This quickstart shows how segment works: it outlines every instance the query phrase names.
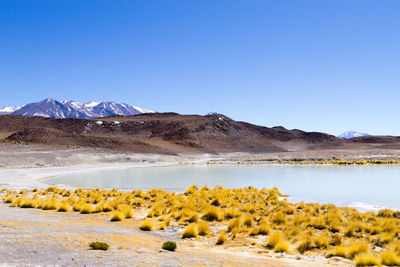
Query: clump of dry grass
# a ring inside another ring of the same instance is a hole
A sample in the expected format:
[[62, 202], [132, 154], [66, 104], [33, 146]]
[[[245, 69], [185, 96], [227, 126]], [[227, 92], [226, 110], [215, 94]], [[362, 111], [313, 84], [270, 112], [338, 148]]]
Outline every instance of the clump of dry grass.
[[279, 225], [284, 224], [286, 224], [287, 220], [286, 221], [286, 216], [281, 212], [277, 212], [277, 213], [273, 215], [271, 219], [272, 223]]
[[109, 212], [114, 211], [114, 207], [109, 203], [108, 203], [105, 205], [104, 206], [102, 210], [104, 212]]
[[144, 220], [140, 226], [139, 228], [143, 231], [151, 231], [153, 227], [153, 223], [149, 220]]
[[32, 199], [23, 198], [23, 199], [20, 204], [19, 207], [22, 208], [36, 208], [37, 204], [36, 206], [36, 201]]
[[124, 205], [121, 209], [121, 213], [123, 214], [124, 218], [127, 218], [128, 219], [133, 217], [133, 211], [131, 207], [127, 205], [125, 207]]
[[119, 211], [117, 211], [117, 213], [116, 211], [110, 219], [112, 221], [120, 221], [124, 219], [125, 217], [123, 213]]
[[271, 229], [267, 222], [262, 222], [255, 228], [250, 232], [250, 235], [268, 235], [270, 233]]
[[57, 211], [60, 212], [68, 212], [70, 208], [69, 204], [67, 202], [63, 202], [58, 206]]
[[232, 220], [228, 223], [227, 230], [228, 232], [232, 232], [232, 231], [240, 229], [241, 223], [241, 218], [237, 218]]
[[269, 236], [268, 241], [266, 246], [270, 249], [274, 249], [276, 245], [282, 241], [283, 239], [283, 237], [281, 233], [279, 232], [274, 232]]
[[42, 207], [43, 210], [56, 210], [57, 208], [57, 203], [53, 200], [47, 200], [49, 201], [45, 201]]
[[340, 257], [346, 258], [347, 254], [347, 251], [345, 247], [341, 246], [336, 246], [334, 250], [333, 252], [332, 250], [332, 255]]
[[72, 207], [73, 211], [78, 212], [80, 211], [83, 205], [83, 203], [81, 202], [76, 202]]
[[165, 222], [161, 222], [163, 223], [160, 223], [159, 228], [159, 230], [165, 230], [167, 226]]
[[329, 240], [327, 236], [325, 235], [320, 235], [316, 237], [315, 237], [313, 241], [314, 245], [315, 248], [320, 249], [324, 249], [328, 248], [329, 244]]
[[93, 210], [93, 206], [89, 204], [84, 204], [80, 209], [80, 213], [83, 214], [90, 214]]
[[314, 228], [319, 230], [323, 230], [327, 228], [327, 226], [325, 222], [322, 218], [315, 218], [315, 220], [314, 218], [310, 224], [310, 226], [314, 227]]
[[242, 222], [244, 226], [249, 227], [249, 228], [253, 226], [254, 221], [254, 217], [250, 215], [248, 215], [244, 217]]
[[221, 212], [217, 209], [219, 208], [213, 207], [209, 207], [204, 214], [203, 213], [202, 219], [208, 221], [220, 221], [222, 217]]
[[356, 266], [379, 266], [380, 264], [379, 260], [373, 254], [367, 253], [361, 253], [363, 254], [359, 254], [355, 259], [355, 262]]
[[206, 222], [201, 222], [197, 223], [198, 234], [201, 236], [205, 236], [210, 234], [211, 232], [211, 230], [208, 223]]
[[230, 210], [226, 210], [225, 213], [225, 219], [229, 220], [230, 219], [239, 217], [243, 214], [241, 212], [234, 209], [228, 209]]
[[369, 249], [367, 244], [365, 243], [356, 243], [348, 248], [347, 254], [347, 258], [352, 259], [356, 258], [354, 257], [360, 254], [367, 253]]
[[282, 240], [276, 244], [274, 248], [274, 251], [278, 253], [287, 253], [289, 252], [289, 248], [287, 242], [286, 242]]
[[225, 243], [226, 241], [226, 237], [224, 233], [222, 233], [218, 236], [216, 244], [219, 245], [221, 245]]
[[296, 250], [302, 254], [313, 249], [314, 248], [312, 242], [309, 238], [306, 238], [302, 240], [298, 245], [296, 249], [298, 249]]
[[15, 198], [11, 196], [5, 196], [7, 197], [3, 198], [3, 202], [5, 203], [9, 203], [7, 204], [12, 203], [15, 201]]
[[193, 238], [198, 236], [198, 232], [197, 225], [195, 224], [191, 224], [187, 226], [187, 227], [182, 234], [182, 238]]
[[392, 251], [386, 250], [388, 251], [383, 252], [380, 257], [381, 262], [383, 265], [392, 266], [400, 266], [400, 259], [398, 255], [397, 255]]

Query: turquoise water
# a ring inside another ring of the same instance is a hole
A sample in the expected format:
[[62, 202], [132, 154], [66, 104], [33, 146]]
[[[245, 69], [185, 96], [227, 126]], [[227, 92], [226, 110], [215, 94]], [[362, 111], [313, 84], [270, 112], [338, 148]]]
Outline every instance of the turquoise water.
[[250, 165], [180, 165], [178, 166], [139, 168], [130, 168], [96, 171], [86, 173], [62, 176], [50, 179], [47, 183], [58, 185], [62, 184], [76, 187], [95, 188], [139, 189], [146, 190], [153, 188], [159, 188], [171, 191], [183, 191], [191, 185], [206, 186], [212, 187], [218, 185], [230, 188], [240, 188], [250, 186], [258, 188], [267, 188], [278, 187], [284, 194], [289, 194], [292, 201], [314, 201], [324, 203], [332, 203], [338, 205], [348, 205], [363, 209], [375, 209], [370, 205], [375, 205], [385, 207], [400, 208], [400, 166], [322, 166]]

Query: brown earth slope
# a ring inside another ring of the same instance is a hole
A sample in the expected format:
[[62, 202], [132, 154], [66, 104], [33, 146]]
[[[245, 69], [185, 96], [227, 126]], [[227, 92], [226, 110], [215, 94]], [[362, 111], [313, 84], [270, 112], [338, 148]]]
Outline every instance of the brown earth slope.
[[[368, 147], [372, 141], [363, 139], [351, 141], [346, 141], [325, 133], [309, 132], [298, 130], [288, 130], [282, 127], [274, 127], [270, 128], [255, 125], [244, 122], [235, 121], [223, 115], [218, 114], [206, 116], [192, 115], [181, 115], [174, 113], [155, 113], [124, 117], [116, 116], [90, 120], [82, 119], [53, 119], [41, 117], [29, 117], [5, 115], [0, 116], [0, 132], [10, 134], [5, 140], [9, 142], [41, 143], [46, 144], [97, 147], [138, 152], [159, 152], [163, 153], [188, 152], [216, 153], [231, 152], [277, 152], [291, 150], [325, 149], [355, 147], [359, 146]], [[388, 146], [400, 142], [396, 137], [380, 145]]]

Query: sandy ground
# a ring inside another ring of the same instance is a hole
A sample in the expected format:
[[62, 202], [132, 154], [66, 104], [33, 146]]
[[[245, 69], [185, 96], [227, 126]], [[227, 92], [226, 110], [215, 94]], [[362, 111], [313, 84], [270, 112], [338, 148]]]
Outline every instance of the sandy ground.
[[[298, 257], [294, 255], [278, 254], [246, 247], [215, 246], [213, 242], [182, 241], [177, 233], [166, 235], [159, 232], [143, 232], [138, 229], [138, 221], [132, 220], [112, 223], [103, 215], [85, 215], [74, 213], [61, 213], [31, 209], [12, 208], [5, 204], [0, 204], [0, 265], [11, 266], [158, 266], [324, 266], [328, 263], [343, 265], [349, 263], [345, 261], [326, 260], [322, 257]], [[392, 150], [378, 151], [316, 151], [264, 154], [253, 155], [240, 153], [223, 155], [196, 155], [192, 154], [172, 155], [138, 154], [83, 148], [57, 148], [46, 146], [0, 145], [0, 187], [16, 188], [48, 187], [39, 179], [63, 174], [113, 168], [163, 166], [185, 162], [205, 163], [210, 160], [221, 160], [229, 162], [251, 160], [328, 159], [336, 158], [345, 159], [375, 158], [392, 159], [400, 159], [400, 152]], [[95, 240], [108, 242], [111, 246], [108, 252], [89, 250], [88, 243]], [[175, 252], [161, 251], [161, 243], [168, 240], [177, 240], [179, 249]]]

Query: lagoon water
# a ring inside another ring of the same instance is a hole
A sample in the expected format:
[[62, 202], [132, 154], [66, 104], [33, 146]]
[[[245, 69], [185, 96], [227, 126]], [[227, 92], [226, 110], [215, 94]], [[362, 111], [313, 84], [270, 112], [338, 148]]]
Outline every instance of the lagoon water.
[[213, 187], [219, 185], [229, 188], [240, 188], [250, 186], [258, 188], [267, 188], [278, 187], [284, 194], [290, 194], [290, 201], [311, 201], [325, 203], [331, 203], [342, 206], [349, 205], [362, 210], [376, 210], [383, 207], [388, 207], [400, 209], [400, 166], [382, 166], [378, 165], [356, 166], [332, 166], [328, 165], [316, 166], [312, 165], [302, 166], [272, 165], [222, 165], [184, 165], [164, 167], [127, 168], [97, 171], [56, 177], [45, 181], [50, 184], [89, 188], [102, 188], [139, 189], [146, 190], [154, 188], [180, 192], [193, 185]]

